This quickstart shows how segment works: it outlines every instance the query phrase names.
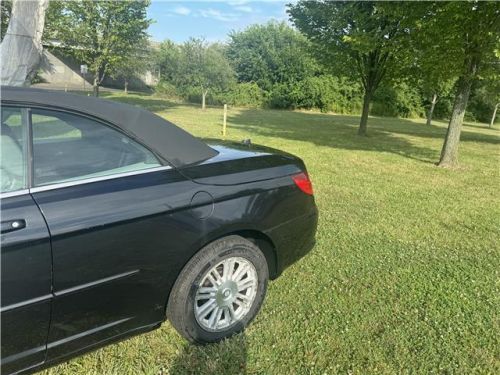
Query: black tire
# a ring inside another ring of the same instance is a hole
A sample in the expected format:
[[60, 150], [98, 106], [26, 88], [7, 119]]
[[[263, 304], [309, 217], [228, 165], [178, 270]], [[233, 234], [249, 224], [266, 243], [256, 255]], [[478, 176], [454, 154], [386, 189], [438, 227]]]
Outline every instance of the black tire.
[[[269, 275], [268, 267], [265, 256], [256, 245], [240, 236], [232, 235], [215, 241], [201, 249], [185, 266], [178, 277], [172, 289], [167, 306], [167, 317], [176, 330], [185, 338], [191, 342], [200, 344], [217, 342], [242, 331], [258, 313], [265, 297]], [[196, 320], [194, 304], [196, 292], [201, 281], [208, 271], [223, 260], [232, 257], [240, 257], [251, 262], [256, 271], [258, 279], [255, 298], [247, 314], [236, 323], [224, 330], [215, 332], [204, 329]]]

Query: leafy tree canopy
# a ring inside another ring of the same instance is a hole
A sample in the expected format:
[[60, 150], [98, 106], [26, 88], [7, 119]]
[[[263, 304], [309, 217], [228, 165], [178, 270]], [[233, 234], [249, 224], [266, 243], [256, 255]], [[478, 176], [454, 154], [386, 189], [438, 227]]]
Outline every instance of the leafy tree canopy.
[[305, 37], [284, 23], [271, 22], [263, 25], [253, 25], [242, 31], [231, 33], [227, 53], [229, 59], [236, 70], [239, 82], [256, 82], [263, 90], [270, 90], [274, 84], [281, 84], [297, 82], [314, 75], [319, 68], [316, 62], [309, 54], [309, 43]]
[[404, 13], [401, 9], [395, 10], [397, 4], [400, 8], [402, 4], [393, 3], [392, 8], [386, 4], [374, 2], [342, 2], [320, 1], [300, 1], [295, 4], [289, 4], [289, 13], [292, 20], [299, 30], [309, 37], [315, 45], [317, 54], [333, 71], [358, 78], [365, 87], [370, 88], [379, 84], [386, 74], [393, 72], [402, 64], [401, 58], [405, 55], [404, 46], [404, 39], [410, 31], [403, 26]]
[[208, 44], [202, 39], [196, 39], [192, 38], [180, 46], [180, 62], [178, 66], [178, 73], [175, 82], [182, 86], [189, 86], [200, 87], [202, 91], [217, 90], [223, 90], [229, 86], [233, 81], [234, 73], [232, 69], [224, 55], [224, 47], [219, 44]]
[[55, 40], [62, 43], [63, 47], [67, 47], [67, 52], [88, 65], [89, 69], [94, 75], [94, 87], [95, 91], [106, 75], [114, 75], [118, 69], [136, 49], [145, 44], [147, 40], [147, 35], [146, 31], [151, 22], [147, 17], [146, 10], [149, 5], [149, 0], [129, 1], [101, 1], [83, 0], [81, 1], [51, 1], [47, 22], [45, 38]]
[[180, 46], [174, 43], [173, 41], [167, 39], [160, 43], [159, 47], [154, 52], [154, 59], [157, 69], [160, 71], [161, 77], [164, 81], [170, 82], [174, 81], [178, 73], [181, 60], [180, 55], [181, 51]]
[[216, 43], [210, 44], [202, 39], [191, 38], [183, 44], [179, 45], [167, 40], [161, 44], [159, 49], [156, 53], [157, 64], [161, 72], [162, 81], [172, 84], [181, 91], [187, 92], [196, 90], [202, 98], [202, 105], [204, 108], [206, 96], [210, 93], [222, 92], [230, 88], [235, 83], [235, 74], [225, 55], [225, 46]]
[[408, 13], [404, 3], [352, 2], [314, 1], [302, 0], [294, 4], [289, 4], [288, 12], [293, 22], [301, 32], [308, 36], [316, 48], [317, 54], [332, 71], [352, 76], [360, 81], [365, 90], [363, 110], [359, 131], [361, 135], [366, 134], [366, 129], [369, 106], [372, 97], [382, 80], [388, 76], [396, 76], [399, 71], [399, 66], [403, 66], [408, 54], [404, 41], [409, 34], [409, 29], [404, 26], [404, 19]]
[[471, 2], [435, 2], [424, 8], [422, 16], [417, 18], [415, 37], [424, 48], [422, 50], [425, 56], [423, 60], [431, 61], [431, 70], [436, 71], [438, 76], [446, 76], [454, 75], [458, 76], [454, 104], [439, 164], [440, 166], [453, 167], [458, 164], [458, 148], [462, 124], [473, 85], [482, 77], [498, 77], [498, 52], [500, 48], [500, 4], [496, 2], [491, 2], [469, 1]]

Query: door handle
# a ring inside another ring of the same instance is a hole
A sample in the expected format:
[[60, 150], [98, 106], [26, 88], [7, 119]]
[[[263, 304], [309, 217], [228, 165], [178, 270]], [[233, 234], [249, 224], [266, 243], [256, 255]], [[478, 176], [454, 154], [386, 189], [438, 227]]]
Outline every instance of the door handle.
[[3, 221], [1, 223], [1, 232], [2, 234], [14, 231], [25, 228], [26, 226], [26, 221], [23, 219], [17, 219], [13, 220]]

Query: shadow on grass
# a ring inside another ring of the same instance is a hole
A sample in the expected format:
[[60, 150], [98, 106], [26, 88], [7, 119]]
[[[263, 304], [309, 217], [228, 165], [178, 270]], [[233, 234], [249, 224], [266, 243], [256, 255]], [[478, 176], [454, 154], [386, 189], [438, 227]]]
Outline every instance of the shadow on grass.
[[206, 375], [241, 374], [246, 374], [247, 348], [245, 334], [241, 333], [231, 338], [225, 340], [219, 343], [202, 346], [190, 345], [186, 345], [178, 356], [169, 370], [169, 374], [192, 375], [202, 374]]
[[[406, 119], [387, 118], [379, 117], [375, 117], [370, 119], [377, 130], [386, 130], [395, 133], [426, 138], [431, 138], [444, 139], [447, 130], [447, 126], [427, 125]], [[461, 141], [466, 142], [475, 142], [495, 144], [500, 144], [500, 137], [495, 134], [487, 134], [472, 130], [488, 130], [497, 131], [493, 128], [483, 127], [474, 124], [464, 123], [462, 128], [461, 137]]]
[[369, 137], [361, 137], [356, 134], [360, 118], [353, 116], [335, 116], [324, 114], [316, 114], [296, 112], [280, 114], [280, 111], [273, 111], [272, 116], [265, 116], [265, 121], [256, 114], [244, 112], [229, 118], [234, 127], [241, 127], [252, 133], [264, 136], [299, 141], [311, 142], [318, 146], [325, 146], [339, 149], [372, 151], [392, 153], [425, 162], [434, 162], [436, 158], [436, 150], [415, 146], [402, 137], [398, 137], [395, 130], [402, 129], [395, 126], [385, 125], [381, 127], [375, 125], [373, 119], [369, 123]]
[[[438, 160], [440, 149], [423, 147], [410, 140], [407, 136], [444, 140], [446, 128], [441, 126], [431, 125], [430, 126], [405, 119], [370, 117], [368, 125], [368, 137], [361, 137], [357, 135], [359, 117], [313, 113], [276, 111], [266, 111], [265, 114], [256, 110], [242, 110], [238, 113], [229, 117], [229, 122], [235, 127], [261, 136], [299, 141], [311, 142], [316, 145], [348, 150], [358, 150], [384, 152], [392, 153], [427, 163], [434, 163]], [[500, 139], [496, 135], [492, 135], [468, 131], [462, 132], [462, 141], [481, 142], [495, 144], [500, 144]]]
[[494, 124], [493, 127], [491, 127], [487, 124], [477, 123], [468, 122], [464, 122], [463, 126], [468, 128], [481, 129], [487, 129], [489, 130], [498, 132], [500, 129], [498, 128], [498, 124]]

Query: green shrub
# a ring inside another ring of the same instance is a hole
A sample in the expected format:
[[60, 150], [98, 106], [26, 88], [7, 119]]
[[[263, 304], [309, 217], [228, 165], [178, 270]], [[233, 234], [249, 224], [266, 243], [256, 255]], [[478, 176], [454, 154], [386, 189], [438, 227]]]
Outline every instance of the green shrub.
[[438, 97], [437, 103], [436, 103], [433, 115], [433, 118], [438, 119], [446, 119], [450, 117], [453, 106], [453, 95], [450, 95], [446, 96]]
[[421, 117], [425, 117], [425, 110], [422, 99], [417, 87], [411, 86], [404, 82], [391, 85], [383, 85], [375, 92], [369, 114], [377, 116], [400, 117], [404, 118]]
[[468, 104], [466, 113], [465, 118], [470, 121], [475, 121], [489, 123], [493, 114], [494, 108], [500, 98], [498, 93], [493, 93], [492, 88], [488, 87], [481, 82], [476, 84], [476, 87], [474, 87]]
[[268, 107], [282, 109], [311, 109], [316, 108], [324, 112], [349, 113], [358, 112], [361, 105], [359, 86], [351, 83], [343, 79], [326, 75], [320, 76], [308, 77], [301, 81], [287, 84], [278, 84], [274, 85], [270, 93], [267, 103]]
[[406, 118], [425, 117], [425, 109], [419, 92], [417, 86], [411, 86], [404, 82], [395, 85], [396, 97], [396, 115], [399, 117]]
[[267, 106], [271, 108], [280, 109], [294, 109], [295, 107], [292, 101], [292, 96], [290, 93], [290, 86], [286, 84], [275, 84], [272, 88], [267, 102]]
[[310, 109], [315, 108], [319, 109], [323, 112], [332, 112], [344, 114], [347, 113], [354, 113], [358, 112], [361, 106], [361, 94], [359, 89], [359, 85], [353, 83], [344, 78], [340, 78], [327, 75], [321, 75], [323, 76], [309, 77], [303, 80], [298, 87], [298, 92], [292, 91], [295, 95], [296, 108], [301, 108]]
[[220, 96], [225, 99], [224, 102], [236, 106], [248, 107], [257, 108], [261, 107], [265, 104], [266, 96], [266, 92], [259, 87], [256, 83], [252, 82], [247, 82], [241, 83], [235, 85], [228, 93], [222, 94]]
[[373, 98], [370, 109], [370, 114], [376, 116], [388, 116], [393, 117], [397, 116], [397, 112], [396, 105], [397, 96], [395, 91], [392, 87], [386, 86], [380, 86], [376, 92]]
[[169, 82], [165, 81], [160, 81], [156, 86], [154, 89], [155, 93], [168, 98], [174, 98], [176, 99], [180, 97], [179, 93], [177, 89], [174, 85]]

